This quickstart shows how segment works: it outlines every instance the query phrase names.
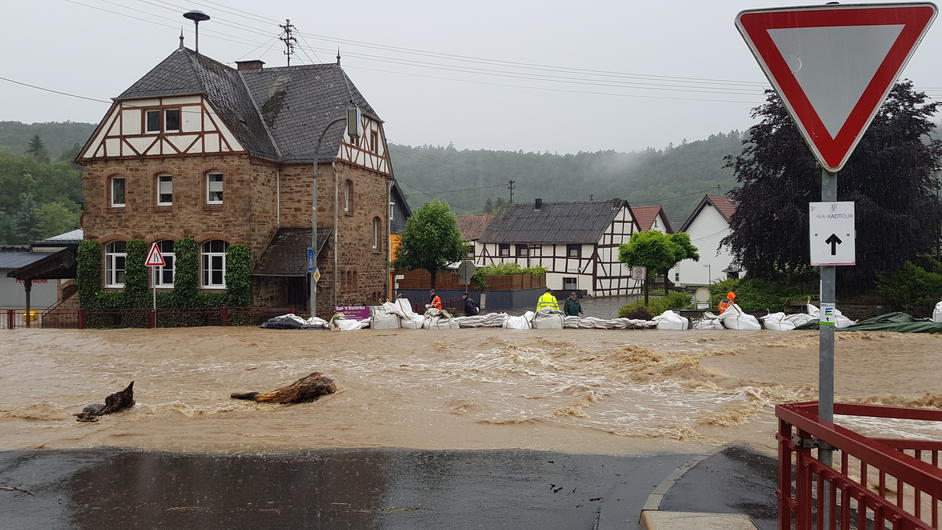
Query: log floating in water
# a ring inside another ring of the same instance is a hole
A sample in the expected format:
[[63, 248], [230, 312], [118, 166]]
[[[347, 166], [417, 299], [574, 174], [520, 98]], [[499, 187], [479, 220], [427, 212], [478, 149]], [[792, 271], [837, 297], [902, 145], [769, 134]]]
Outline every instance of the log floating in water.
[[77, 421], [90, 422], [97, 421], [100, 416], [117, 412], [130, 408], [135, 404], [133, 397], [133, 388], [134, 382], [132, 381], [124, 390], [117, 392], [106, 397], [105, 404], [100, 404], [96, 403], [88, 405], [79, 413], [73, 415], [77, 417]]
[[291, 403], [299, 403], [313, 401], [323, 395], [327, 395], [336, 392], [336, 386], [332, 379], [318, 372], [314, 372], [289, 385], [270, 392], [262, 393], [257, 392], [233, 393], [230, 397], [236, 399], [252, 400], [258, 402], [265, 402], [286, 404]]

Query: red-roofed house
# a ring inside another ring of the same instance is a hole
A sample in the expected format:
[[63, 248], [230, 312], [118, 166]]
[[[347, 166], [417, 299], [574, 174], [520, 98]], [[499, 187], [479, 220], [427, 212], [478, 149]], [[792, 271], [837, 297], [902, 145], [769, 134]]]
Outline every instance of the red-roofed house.
[[660, 205], [654, 206], [642, 206], [638, 207], [632, 206], [631, 209], [633, 216], [639, 225], [641, 231], [653, 230], [665, 233], [674, 233], [667, 218], [666, 214]]
[[688, 233], [693, 244], [699, 249], [700, 261], [686, 260], [682, 261], [668, 274], [677, 286], [696, 285], [704, 285], [731, 277], [739, 277], [744, 273], [727, 247], [721, 247], [720, 243], [730, 232], [729, 222], [736, 209], [736, 204], [725, 195], [706, 195], [697, 206], [683, 224], [680, 231]]
[[495, 214], [480, 214], [478, 215], [459, 216], [457, 219], [459, 231], [468, 247], [467, 259], [474, 260], [474, 251], [475, 244], [483, 234], [486, 229], [496, 216]]

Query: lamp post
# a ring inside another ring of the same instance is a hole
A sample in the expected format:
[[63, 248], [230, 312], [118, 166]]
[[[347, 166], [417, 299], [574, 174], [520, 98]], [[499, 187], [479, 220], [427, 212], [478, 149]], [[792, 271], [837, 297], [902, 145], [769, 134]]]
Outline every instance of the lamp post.
[[[317, 270], [318, 249], [317, 242], [317, 212], [318, 202], [317, 179], [320, 146], [327, 131], [335, 124], [341, 122], [347, 122], [348, 135], [354, 139], [359, 137], [360, 123], [360, 109], [354, 105], [350, 105], [345, 115], [334, 119], [325, 126], [318, 137], [315, 148], [312, 175], [311, 248], [313, 253], [313, 271], [308, 271], [309, 289], [310, 287], [309, 300], [311, 317], [316, 316], [316, 308], [317, 290], [313, 272]], [[313, 119], [316, 125], [316, 117]], [[334, 230], [338, 230], [335, 225]]]
[[704, 264], [706, 265], [702, 265], [708, 270], [708, 278], [707, 285], [711, 285], [712, 281], [711, 264]]

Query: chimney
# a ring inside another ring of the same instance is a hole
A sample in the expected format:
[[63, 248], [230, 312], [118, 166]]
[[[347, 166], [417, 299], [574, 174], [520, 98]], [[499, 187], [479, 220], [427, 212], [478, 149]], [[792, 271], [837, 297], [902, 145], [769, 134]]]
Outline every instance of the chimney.
[[535, 210], [541, 210], [542, 206], [542, 202], [543, 202], [541, 198], [536, 198], [535, 201], [534, 206]]
[[263, 69], [264, 61], [260, 60], [249, 60], [245, 61], [236, 61], [237, 66], [237, 70], [241, 71], [246, 70], [259, 70]]

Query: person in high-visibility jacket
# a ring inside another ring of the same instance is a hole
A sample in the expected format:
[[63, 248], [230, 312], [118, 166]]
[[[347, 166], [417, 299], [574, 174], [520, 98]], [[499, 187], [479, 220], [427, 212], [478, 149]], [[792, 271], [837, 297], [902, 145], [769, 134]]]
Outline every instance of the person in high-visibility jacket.
[[726, 298], [718, 304], [720, 314], [723, 314], [727, 308], [734, 304], [736, 296], [735, 292], [730, 291], [727, 294]]
[[544, 294], [540, 296], [536, 305], [536, 310], [538, 311], [545, 308], [554, 310], [558, 311], [559, 309], [558, 302], [555, 296], [554, 297], [550, 288], [546, 288]]

